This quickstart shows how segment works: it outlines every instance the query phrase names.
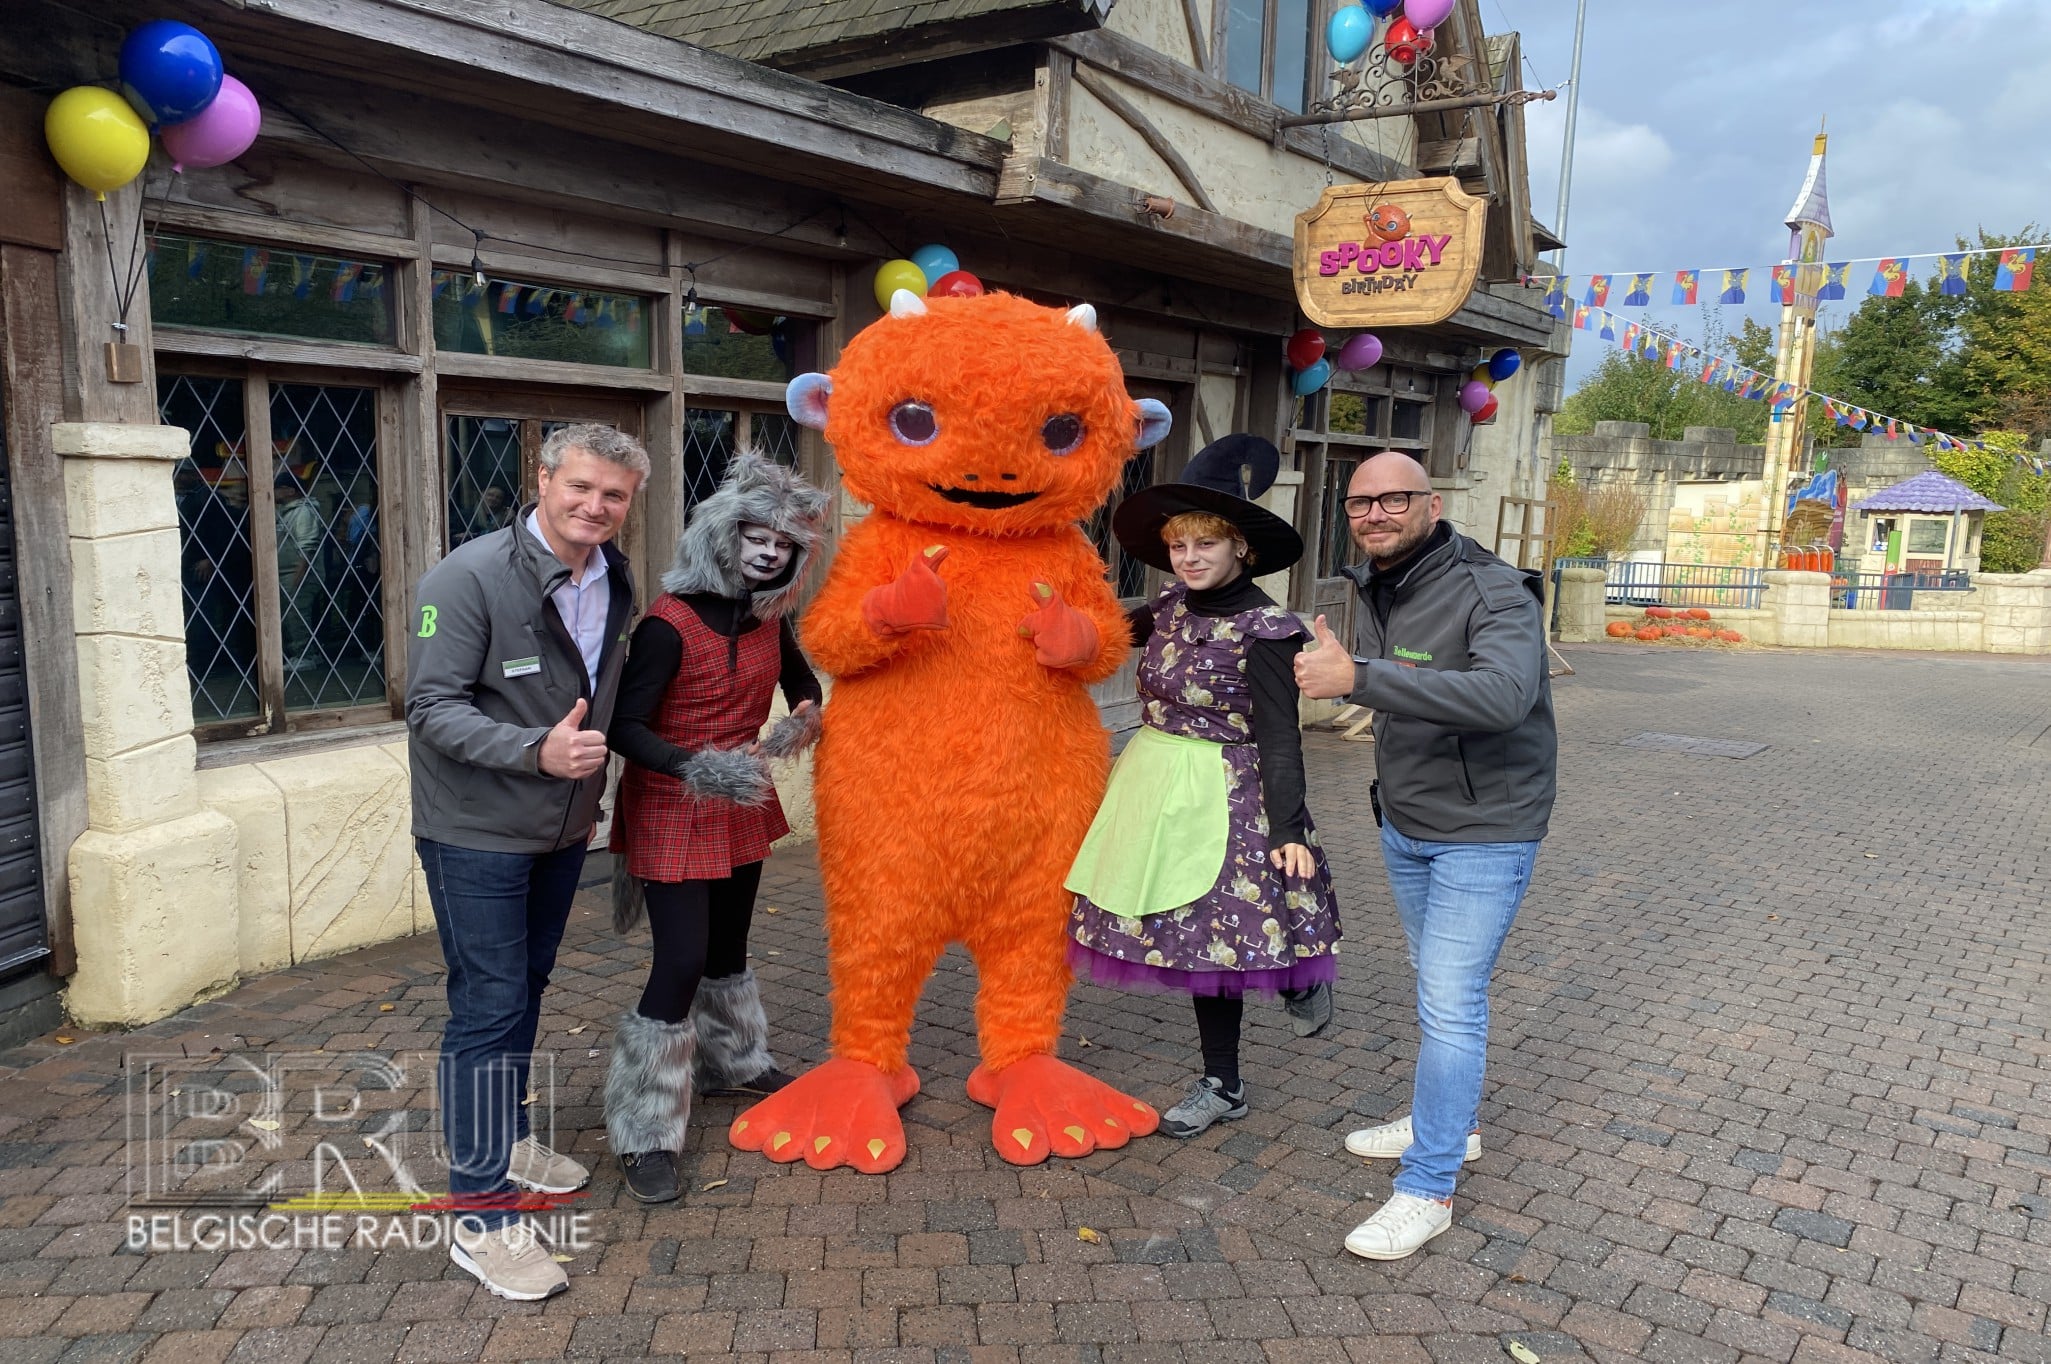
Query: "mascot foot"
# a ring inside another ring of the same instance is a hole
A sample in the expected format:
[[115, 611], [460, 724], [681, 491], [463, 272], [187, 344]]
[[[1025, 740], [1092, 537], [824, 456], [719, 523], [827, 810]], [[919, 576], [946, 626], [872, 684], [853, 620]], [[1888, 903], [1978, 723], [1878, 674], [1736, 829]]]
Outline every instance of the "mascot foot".
[[995, 1073], [979, 1065], [967, 1080], [967, 1093], [974, 1102], [996, 1109], [992, 1126], [993, 1142], [999, 1154], [1013, 1164], [1030, 1165], [1042, 1162], [1050, 1154], [1071, 1157], [1121, 1147], [1133, 1136], [1154, 1133], [1160, 1120], [1154, 1109], [1048, 1054], [1024, 1058]]
[[846, 1165], [865, 1173], [883, 1173], [900, 1165], [908, 1148], [897, 1110], [920, 1090], [918, 1078], [909, 1065], [890, 1076], [867, 1062], [836, 1058], [825, 1062], [743, 1112], [729, 1127], [729, 1141], [737, 1149], [760, 1152], [775, 1162], [788, 1163], [802, 1158], [812, 1169], [827, 1170]]

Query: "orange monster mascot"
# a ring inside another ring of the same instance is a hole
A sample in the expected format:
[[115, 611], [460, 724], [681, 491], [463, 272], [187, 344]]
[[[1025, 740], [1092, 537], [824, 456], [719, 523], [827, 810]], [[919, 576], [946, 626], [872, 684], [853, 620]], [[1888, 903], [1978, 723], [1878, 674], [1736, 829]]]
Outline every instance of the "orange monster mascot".
[[1109, 744], [1087, 686], [1113, 675], [1128, 651], [1129, 630], [1097, 553], [1077, 525], [1102, 505], [1128, 457], [1168, 433], [1167, 408], [1127, 396], [1119, 364], [1086, 304], [1063, 313], [1007, 294], [921, 300], [900, 290], [887, 315], [849, 341], [834, 372], [793, 379], [786, 400], [794, 418], [827, 433], [850, 493], [874, 509], [845, 538], [800, 632], [812, 659], [835, 678], [816, 755], [815, 795], [832, 993], [832, 1058], [745, 1112], [729, 1128], [733, 1145], [781, 1160], [879, 1173], [897, 1167], [907, 1151], [899, 1110], [920, 1088], [906, 1055], [913, 1010], [940, 951], [962, 941], [977, 961], [980, 1064], [967, 1080], [970, 1098], [994, 1109], [993, 1140], [1002, 1157], [1020, 1165], [1117, 1146], [1157, 1128], [1156, 1112], [1054, 1057], [1069, 985], [1064, 930], [1074, 897], [1061, 884], [1105, 789]]

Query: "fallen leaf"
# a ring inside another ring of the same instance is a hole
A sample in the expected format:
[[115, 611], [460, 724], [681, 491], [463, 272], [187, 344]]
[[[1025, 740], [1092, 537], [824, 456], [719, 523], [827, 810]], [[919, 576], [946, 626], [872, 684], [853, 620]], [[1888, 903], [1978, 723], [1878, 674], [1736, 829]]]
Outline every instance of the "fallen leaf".
[[1529, 1282], [1524, 1276], [1517, 1274], [1512, 1274], [1508, 1276], [1508, 1282], [1520, 1284]]
[[395, 1010], [395, 1005], [391, 1003], [381, 1003], [378, 1010], [382, 1013], [387, 1013]]
[[710, 1182], [701, 1187], [701, 1192], [709, 1192], [727, 1185], [730, 1182], [726, 1179], [718, 1179]]
[[262, 1131], [277, 1131], [281, 1124], [275, 1119], [257, 1118], [248, 1120], [250, 1126]]
[[773, 915], [780, 912], [779, 907], [773, 906], [767, 906], [763, 909], [765, 913]]
[[1869, 852], [1861, 855], [1867, 859], [1877, 859], [1877, 855]]
[[587, 1057], [595, 1059], [601, 1055], [601, 1050], [597, 1048], [592, 1048], [587, 1051]]
[[568, 1030], [568, 1034], [573, 1036], [578, 1035], [584, 1032], [589, 1024], [581, 1024]]
[[572, 1262], [573, 1257], [569, 1255], [558, 1252], [552, 1254], [552, 1259], [559, 1263], [567, 1263]]
[[57, 1035], [55, 1041], [60, 1045], [69, 1045], [73, 1043], [75, 1039], [71, 1036], [67, 1035]]
[[1519, 1341], [1512, 1340], [1507, 1344], [1508, 1353], [1521, 1364], [1540, 1364], [1540, 1356]]
[[1088, 1048], [1094, 1046], [1087, 1037], [1079, 1035], [1078, 1039], [1080, 1047]]
[[1079, 1240], [1093, 1244], [1099, 1244], [1102, 1240], [1102, 1235], [1090, 1227], [1080, 1227], [1077, 1233]]
[[1778, 921], [1781, 917], [1776, 914], [1770, 914], [1766, 916], [1768, 921]]
[[770, 949], [766, 951], [766, 956], [774, 957], [782, 955], [781, 951], [776, 949]]

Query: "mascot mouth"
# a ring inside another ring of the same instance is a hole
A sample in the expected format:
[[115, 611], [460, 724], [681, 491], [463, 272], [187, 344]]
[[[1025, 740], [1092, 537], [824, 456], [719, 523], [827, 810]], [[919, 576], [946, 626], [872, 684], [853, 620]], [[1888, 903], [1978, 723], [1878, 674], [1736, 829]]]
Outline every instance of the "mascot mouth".
[[985, 509], [1000, 509], [1019, 506], [1036, 499], [1040, 494], [1036, 492], [1007, 492], [965, 489], [928, 484], [930, 488], [946, 500]]

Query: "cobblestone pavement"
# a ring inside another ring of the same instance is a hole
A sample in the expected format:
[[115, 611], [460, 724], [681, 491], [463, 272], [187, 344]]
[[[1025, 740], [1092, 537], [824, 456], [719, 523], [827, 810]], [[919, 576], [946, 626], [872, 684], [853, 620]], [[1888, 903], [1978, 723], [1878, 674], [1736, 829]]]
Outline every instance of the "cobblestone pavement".
[[[681, 1203], [643, 1210], [605, 1160], [597, 1102], [611, 1020], [637, 996], [646, 946], [614, 941], [587, 891], [551, 992], [542, 1043], [561, 1057], [555, 1100], [560, 1142], [593, 1163], [596, 1246], [571, 1260], [572, 1291], [543, 1305], [494, 1300], [432, 1249], [124, 1251], [123, 1052], [410, 1051], [435, 1045], [443, 1003], [432, 935], [278, 973], [135, 1035], [47, 1039], [8, 1056], [0, 1088], [0, 1360], [360, 1361], [682, 1356], [870, 1361], [1501, 1361], [1514, 1340], [1546, 1360], [2051, 1362], [2051, 1072], [2046, 1069], [2051, 1007], [2051, 669], [2043, 661], [1758, 652], [1704, 654], [1597, 645], [1567, 651], [1579, 675], [1559, 682], [1563, 798], [1531, 897], [1501, 961], [1482, 1157], [1460, 1187], [1454, 1229], [1406, 1263], [1372, 1265], [1341, 1253], [1339, 1239], [1388, 1193], [1391, 1170], [1344, 1154], [1345, 1130], [1404, 1110], [1414, 1034], [1409, 986], [1363, 800], [1369, 747], [1311, 736], [1312, 792], [1350, 919], [1337, 1023], [1323, 1038], [1296, 1040], [1272, 1005], [1248, 1010], [1252, 1114], [1187, 1143], [1152, 1137], [1122, 1151], [1017, 1170], [989, 1150], [987, 1113], [967, 1103], [973, 977], [959, 955], [944, 960], [928, 991], [912, 1053], [927, 1088], [906, 1110], [911, 1156], [887, 1178], [777, 1166], [725, 1146], [731, 1101], [700, 1106]], [[815, 872], [807, 849], [773, 859], [755, 944], [786, 1062], [817, 1060], [827, 1020]], [[1196, 1064], [1187, 1005], [1079, 988], [1064, 1053], [1159, 1105], [1173, 1102]], [[1620, 745], [1645, 731], [1770, 745], [1743, 760]], [[279, 1169], [304, 1169], [314, 1121], [297, 1097], [279, 1115]], [[379, 1105], [424, 1106], [416, 1070]]]

